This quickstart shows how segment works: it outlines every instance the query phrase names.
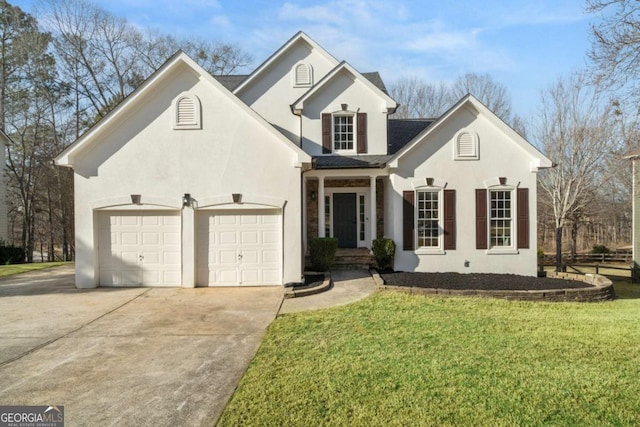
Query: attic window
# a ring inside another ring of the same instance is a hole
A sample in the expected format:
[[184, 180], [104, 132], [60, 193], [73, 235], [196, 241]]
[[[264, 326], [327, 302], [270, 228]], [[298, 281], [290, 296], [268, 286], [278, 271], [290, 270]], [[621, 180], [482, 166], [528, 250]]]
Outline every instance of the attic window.
[[295, 66], [293, 72], [294, 87], [306, 87], [311, 86], [313, 82], [312, 69], [311, 65], [304, 63], [300, 63]]
[[477, 134], [472, 132], [463, 130], [456, 135], [455, 142], [455, 149], [454, 158], [457, 160], [479, 160], [478, 139]]
[[200, 102], [197, 96], [184, 92], [175, 99], [173, 104], [174, 114], [174, 118], [173, 129], [201, 129], [201, 119]]

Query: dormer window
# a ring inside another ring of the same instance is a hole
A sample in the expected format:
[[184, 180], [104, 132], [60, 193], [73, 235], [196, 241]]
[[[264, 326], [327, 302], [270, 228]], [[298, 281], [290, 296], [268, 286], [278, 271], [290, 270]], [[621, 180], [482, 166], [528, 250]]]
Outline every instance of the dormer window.
[[354, 114], [338, 114], [340, 115], [333, 114], [333, 145], [334, 151], [350, 150], [354, 149]]
[[304, 63], [299, 63], [294, 66], [293, 73], [293, 82], [295, 87], [310, 87], [313, 83], [313, 77], [312, 68], [310, 64]]
[[457, 134], [455, 138], [454, 159], [457, 160], [479, 160], [478, 137], [476, 133], [467, 130], [463, 130]]
[[344, 154], [367, 154], [367, 114], [363, 112], [355, 112], [347, 109], [347, 104], [343, 104], [342, 109], [332, 113], [323, 113], [321, 118], [322, 124], [322, 153], [325, 154], [339, 153]]
[[194, 95], [187, 92], [184, 92], [175, 99], [173, 103], [173, 129], [201, 129], [201, 115], [200, 102], [197, 96]]

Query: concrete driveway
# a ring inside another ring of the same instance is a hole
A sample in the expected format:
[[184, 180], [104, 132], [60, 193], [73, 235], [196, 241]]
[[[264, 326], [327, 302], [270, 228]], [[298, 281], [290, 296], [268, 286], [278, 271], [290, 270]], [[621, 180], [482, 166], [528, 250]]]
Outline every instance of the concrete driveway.
[[74, 288], [72, 266], [0, 279], [0, 405], [64, 405], [66, 425], [211, 425], [215, 423], [256, 351], [270, 322], [274, 319], [282, 302], [283, 292], [281, 287], [253, 288], [169, 289], [149, 288], [79, 290]]

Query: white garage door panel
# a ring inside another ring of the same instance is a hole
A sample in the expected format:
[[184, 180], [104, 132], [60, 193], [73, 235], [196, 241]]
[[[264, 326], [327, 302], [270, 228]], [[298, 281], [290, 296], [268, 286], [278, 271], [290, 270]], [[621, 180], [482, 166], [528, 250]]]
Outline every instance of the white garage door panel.
[[248, 212], [232, 211], [203, 211], [198, 214], [197, 223], [197, 282], [199, 286], [230, 286], [245, 285], [252, 286], [281, 284], [282, 245], [281, 240], [281, 216], [279, 211], [264, 210]]
[[178, 213], [168, 212], [110, 212], [99, 212], [98, 219], [99, 276], [101, 286], [130, 286], [134, 285], [157, 286], [180, 286], [181, 279], [180, 217]]

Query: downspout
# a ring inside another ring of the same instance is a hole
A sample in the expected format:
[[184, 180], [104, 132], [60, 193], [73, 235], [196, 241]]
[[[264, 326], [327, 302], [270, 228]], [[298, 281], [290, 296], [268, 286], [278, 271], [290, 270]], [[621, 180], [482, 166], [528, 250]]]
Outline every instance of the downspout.
[[[301, 283], [304, 283], [304, 275], [306, 256], [306, 246], [305, 223], [305, 215], [307, 207], [306, 204], [306, 199], [304, 179], [305, 179], [304, 174], [306, 172], [304, 163], [301, 164], [300, 188], [302, 207], [300, 211], [300, 234], [302, 238], [300, 243], [301, 247], [301, 267], [302, 265]], [[291, 113], [299, 117], [299, 146], [302, 150], [302, 117], [299, 111], [295, 110], [293, 105], [290, 105]]]

